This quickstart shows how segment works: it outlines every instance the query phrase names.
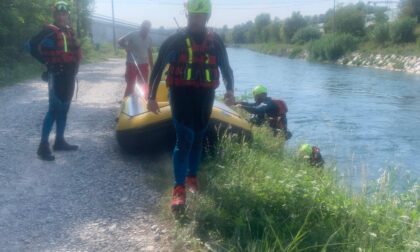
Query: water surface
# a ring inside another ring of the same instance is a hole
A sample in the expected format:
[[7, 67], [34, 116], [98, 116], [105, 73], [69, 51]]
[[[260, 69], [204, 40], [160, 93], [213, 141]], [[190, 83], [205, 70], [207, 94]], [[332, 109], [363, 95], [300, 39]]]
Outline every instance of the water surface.
[[293, 138], [286, 144], [291, 150], [304, 142], [319, 146], [323, 155], [328, 163], [336, 165], [338, 170], [343, 174], [349, 174], [353, 176], [363, 176], [369, 179], [378, 178], [383, 168], [398, 167], [403, 171], [410, 172], [411, 176], [418, 177], [420, 172], [420, 76], [411, 74], [357, 67], [349, 67], [330, 64], [311, 63], [304, 60], [294, 60], [261, 54], [243, 49], [228, 49], [231, 65], [234, 71], [236, 95], [250, 92], [255, 85], [260, 84], [266, 85], [269, 89], [269, 96], [283, 99], [287, 102], [289, 109], [288, 117], [289, 127], [293, 134]]

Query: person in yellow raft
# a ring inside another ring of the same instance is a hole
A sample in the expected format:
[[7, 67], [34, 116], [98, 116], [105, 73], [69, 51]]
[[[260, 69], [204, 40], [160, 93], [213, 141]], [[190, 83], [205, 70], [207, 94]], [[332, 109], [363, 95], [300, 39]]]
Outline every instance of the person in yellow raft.
[[194, 193], [198, 188], [197, 181], [197, 173], [201, 158], [202, 144], [208, 125], [215, 97], [215, 90], [219, 85], [220, 68], [226, 87], [225, 101], [227, 105], [234, 105], [234, 82], [233, 73], [229, 64], [227, 52], [221, 38], [215, 33], [208, 30], [206, 26], [211, 14], [211, 0], [188, 0], [186, 7], [188, 14], [188, 23], [187, 27], [168, 38], [162, 45], [151, 76], [147, 108], [152, 112], [158, 113], [159, 109], [156, 99], [156, 94], [165, 66], [169, 63], [169, 68], [166, 79], [166, 83], [169, 88], [169, 93], [173, 122], [176, 133], [176, 142], [173, 154], [173, 167], [175, 180], [171, 204], [173, 211], [183, 210], [186, 202], [186, 189]]

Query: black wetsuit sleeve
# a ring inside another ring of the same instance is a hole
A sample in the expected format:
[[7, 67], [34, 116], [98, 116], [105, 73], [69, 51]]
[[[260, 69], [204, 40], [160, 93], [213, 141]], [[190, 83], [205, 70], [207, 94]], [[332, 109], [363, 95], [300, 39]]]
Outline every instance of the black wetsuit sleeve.
[[149, 87], [149, 99], [154, 100], [156, 97], [157, 90], [159, 86], [162, 76], [164, 70], [166, 66], [170, 61], [174, 61], [176, 56], [176, 48], [179, 37], [178, 35], [173, 35], [164, 42], [160, 48], [157, 59], [154, 65], [153, 69], [151, 73]]
[[267, 104], [263, 103], [262, 103], [258, 105], [252, 104], [248, 104], [242, 105], [242, 108], [248, 112], [253, 114], [262, 115], [268, 111], [269, 107]]
[[237, 103], [243, 106], [256, 106], [256, 103], [243, 102], [239, 102]]
[[40, 51], [40, 45], [45, 38], [49, 37], [54, 35], [54, 31], [48, 28], [44, 28], [43, 30], [36, 35], [30, 39], [29, 43], [29, 47], [30, 53], [32, 56], [42, 64], [46, 64], [46, 60], [42, 57], [42, 55]]
[[234, 79], [233, 72], [230, 66], [228, 56], [225, 45], [219, 35], [215, 34], [215, 44], [218, 55], [218, 61], [217, 63], [220, 69], [225, 83], [226, 89], [228, 91], [233, 91], [234, 89]]

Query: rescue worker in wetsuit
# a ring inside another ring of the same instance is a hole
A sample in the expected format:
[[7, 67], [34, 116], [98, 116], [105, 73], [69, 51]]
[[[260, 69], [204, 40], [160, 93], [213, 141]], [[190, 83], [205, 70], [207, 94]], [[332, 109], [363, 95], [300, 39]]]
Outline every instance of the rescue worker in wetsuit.
[[281, 100], [276, 100], [271, 98], [267, 96], [267, 88], [262, 85], [257, 85], [253, 90], [253, 96], [256, 103], [242, 102], [237, 102], [235, 107], [239, 107], [252, 114], [250, 122], [258, 126], [260, 126], [268, 121], [268, 124], [273, 130], [274, 135], [276, 135], [280, 132], [286, 139], [286, 140], [290, 139], [292, 135], [290, 131], [288, 131], [287, 124], [287, 119], [286, 115], [287, 111], [287, 107], [285, 102]]
[[203, 139], [207, 128], [215, 96], [215, 90], [219, 85], [219, 67], [225, 81], [226, 87], [225, 102], [230, 105], [234, 105], [234, 82], [233, 73], [230, 66], [226, 49], [220, 37], [215, 33], [207, 29], [206, 25], [211, 13], [211, 0], [189, 0], [186, 6], [188, 14], [188, 24], [186, 29], [178, 32], [167, 39], [160, 48], [159, 54], [152, 73], [149, 90], [148, 109], [156, 114], [160, 111], [155, 99], [158, 86], [165, 67], [169, 63], [169, 68], [166, 78], [166, 83], [169, 88], [169, 95], [174, 127], [176, 132], [176, 142], [173, 154], [173, 166], [175, 181], [171, 204], [172, 210], [182, 210], [186, 201], [186, 188], [191, 192], [195, 192], [197, 188], [197, 173], [201, 157]]
[[37, 153], [40, 159], [52, 162], [55, 158], [50, 149], [49, 144], [49, 136], [55, 121], [56, 124], [56, 134], [55, 143], [53, 147], [54, 151], [74, 151], [78, 149], [78, 145], [72, 145], [66, 142], [64, 135], [68, 113], [73, 95], [75, 86], [75, 77], [77, 73], [81, 55], [80, 45], [76, 40], [72, 29], [69, 25], [69, 18], [70, 12], [69, 5], [63, 1], [59, 1], [55, 3], [53, 11], [54, 23], [48, 25], [39, 33], [29, 40], [29, 49], [32, 56], [47, 67], [47, 75], [49, 94], [49, 106], [48, 111], [43, 122], [41, 140]]
[[309, 165], [316, 167], [322, 168], [324, 165], [324, 161], [320, 152], [320, 149], [316, 146], [312, 146], [308, 144], [302, 144], [299, 148], [298, 154], [300, 158], [301, 158], [308, 161]]

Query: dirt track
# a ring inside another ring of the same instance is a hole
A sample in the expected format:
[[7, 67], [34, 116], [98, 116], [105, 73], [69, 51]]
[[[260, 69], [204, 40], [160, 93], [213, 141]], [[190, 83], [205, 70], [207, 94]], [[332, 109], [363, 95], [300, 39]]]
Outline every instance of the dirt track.
[[[36, 155], [42, 121], [47, 109], [47, 85], [39, 79], [0, 89], [1, 110], [0, 115], [0, 251], [166, 251], [170, 247], [165, 229], [158, 223], [154, 214], [162, 192], [150, 184], [163, 182], [156, 178], [163, 169], [158, 168], [168, 166], [169, 157], [159, 157], [154, 160], [123, 154], [117, 144], [114, 134], [115, 121], [119, 108], [118, 100], [122, 97], [124, 86], [123, 82], [124, 64], [123, 60], [111, 60], [104, 63], [82, 66], [79, 74], [80, 86], [77, 100], [73, 102], [69, 115], [66, 134], [68, 141], [79, 145], [81, 150], [71, 153], [55, 153], [56, 161], [50, 163], [39, 160]], [[55, 138], [53, 133], [50, 138], [50, 143]]]

